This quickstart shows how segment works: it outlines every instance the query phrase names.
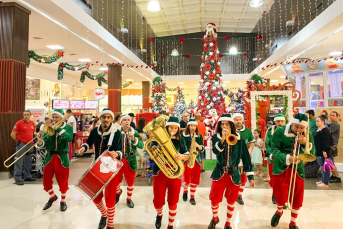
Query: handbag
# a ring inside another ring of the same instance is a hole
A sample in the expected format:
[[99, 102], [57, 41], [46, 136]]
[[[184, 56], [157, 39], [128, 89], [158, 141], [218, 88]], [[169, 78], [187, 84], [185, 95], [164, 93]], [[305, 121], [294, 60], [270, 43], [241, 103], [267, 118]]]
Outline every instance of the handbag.
[[332, 157], [337, 157], [338, 155], [338, 150], [336, 145], [332, 145], [330, 148], [330, 151], [332, 155]]
[[334, 171], [334, 166], [332, 160], [328, 159], [330, 158], [325, 158], [325, 160], [323, 166], [323, 172], [330, 171]]

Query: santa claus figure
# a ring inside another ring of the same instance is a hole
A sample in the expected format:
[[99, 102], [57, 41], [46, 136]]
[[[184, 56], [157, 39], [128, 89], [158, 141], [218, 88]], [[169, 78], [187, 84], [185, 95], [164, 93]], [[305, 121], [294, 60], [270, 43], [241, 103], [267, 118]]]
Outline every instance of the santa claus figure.
[[217, 37], [217, 33], [216, 26], [214, 23], [208, 23], [206, 27], [204, 38], [209, 37], [212, 35], [212, 36]]
[[[217, 113], [216, 109], [211, 109], [210, 111], [209, 109], [209, 114], [205, 119], [204, 121], [203, 121], [206, 126], [207, 138], [209, 140], [210, 140], [212, 136], [215, 132], [219, 117]], [[207, 141], [206, 145], [209, 146], [208, 142]]]

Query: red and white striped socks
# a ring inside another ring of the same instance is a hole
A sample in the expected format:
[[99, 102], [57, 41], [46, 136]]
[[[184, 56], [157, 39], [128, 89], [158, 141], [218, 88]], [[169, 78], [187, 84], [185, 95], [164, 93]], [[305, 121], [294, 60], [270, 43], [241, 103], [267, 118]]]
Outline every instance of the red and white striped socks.
[[281, 206], [277, 205], [277, 212], [276, 213], [281, 216], [283, 215], [283, 206]]
[[211, 208], [212, 206], [213, 220], [213, 221], [217, 222], [218, 218], [218, 214], [219, 204], [215, 204], [215, 205], [212, 204]]
[[184, 190], [183, 193], [188, 193], [188, 189], [189, 185], [188, 184], [184, 184], [183, 186]]
[[173, 205], [175, 206], [169, 206], [169, 220], [168, 227], [172, 227], [177, 213], [177, 205]]
[[102, 200], [100, 203], [96, 204], [96, 206], [101, 213], [102, 217], [107, 217], [107, 210]]
[[116, 192], [116, 194], [121, 194], [122, 191], [120, 187], [120, 183], [117, 187]]
[[67, 193], [61, 193], [61, 203], [65, 202], [66, 194]]
[[108, 227], [112, 228], [113, 226], [114, 217], [115, 213], [115, 206], [114, 206], [110, 208], [107, 208], [107, 218], [108, 216], [107, 221], [107, 227]]
[[197, 185], [196, 184], [192, 184], [191, 182], [190, 187], [191, 195], [191, 199], [194, 199]]
[[299, 209], [292, 209], [291, 212], [291, 219], [290, 226], [296, 226], [296, 222], [298, 215]]
[[127, 189], [127, 200], [131, 200], [133, 191], [134, 190], [134, 186], [128, 186]]
[[159, 216], [163, 216], [163, 212], [162, 214], [163, 208], [160, 209], [156, 209], [158, 217]]
[[240, 186], [239, 193], [239, 197], [242, 197], [244, 189], [244, 186]]
[[54, 189], [52, 189], [48, 191], [49, 196], [50, 194], [50, 199], [56, 198], [55, 197], [56, 195], [55, 194], [53, 190]]
[[227, 204], [227, 218], [225, 226], [230, 226], [231, 219], [233, 215], [234, 211], [234, 205]]

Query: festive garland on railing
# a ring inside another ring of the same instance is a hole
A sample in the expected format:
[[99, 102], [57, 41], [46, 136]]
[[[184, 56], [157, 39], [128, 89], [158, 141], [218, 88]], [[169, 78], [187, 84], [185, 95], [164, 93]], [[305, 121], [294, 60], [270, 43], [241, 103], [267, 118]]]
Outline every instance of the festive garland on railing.
[[58, 67], [58, 80], [62, 80], [63, 78], [63, 69], [65, 68], [72, 71], [76, 71], [85, 69], [87, 68], [88, 70], [90, 65], [89, 63], [76, 65], [71, 65], [65, 62], [61, 62]]
[[58, 50], [51, 56], [46, 57], [38, 55], [34, 51], [30, 50], [28, 53], [28, 56], [27, 69], [30, 65], [30, 60], [32, 59], [40, 63], [49, 64], [56, 62], [59, 58], [63, 57], [64, 51], [60, 50]]
[[[93, 75], [91, 74], [87, 71], [83, 71], [81, 74], [80, 78], [80, 82], [83, 83], [85, 81], [85, 77], [86, 77], [92, 80], [98, 80], [98, 86], [101, 86], [103, 82], [104, 83], [107, 84], [107, 80], [103, 77], [106, 75], [107, 75], [107, 71], [102, 72], [96, 75]], [[122, 85], [122, 88], [125, 88], [131, 85], [132, 83], [131, 81]]]

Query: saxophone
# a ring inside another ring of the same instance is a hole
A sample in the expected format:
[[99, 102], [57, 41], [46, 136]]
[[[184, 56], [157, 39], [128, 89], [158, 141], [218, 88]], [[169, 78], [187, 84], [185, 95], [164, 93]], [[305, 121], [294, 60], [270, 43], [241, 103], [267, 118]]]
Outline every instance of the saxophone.
[[190, 158], [187, 163], [187, 164], [189, 168], [193, 168], [194, 167], [197, 155], [199, 154], [195, 146], [196, 140], [197, 135], [194, 134], [193, 138], [192, 136], [192, 140], [189, 152], [190, 154]]

